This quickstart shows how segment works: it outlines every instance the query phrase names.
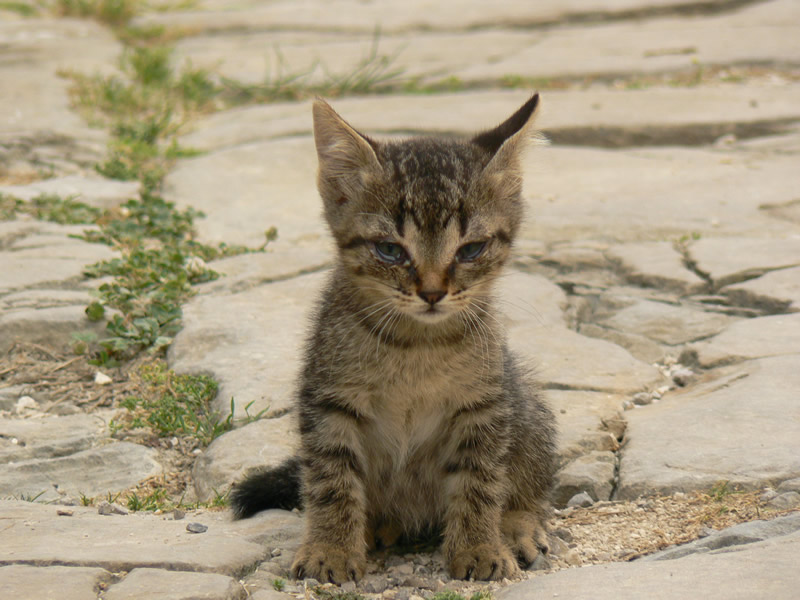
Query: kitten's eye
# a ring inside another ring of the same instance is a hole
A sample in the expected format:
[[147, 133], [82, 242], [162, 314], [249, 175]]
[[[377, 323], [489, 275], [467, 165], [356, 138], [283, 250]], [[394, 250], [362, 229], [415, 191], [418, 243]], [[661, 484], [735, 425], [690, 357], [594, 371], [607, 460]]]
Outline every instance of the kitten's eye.
[[486, 246], [486, 241], [480, 241], [478, 242], [473, 242], [466, 244], [459, 249], [456, 254], [457, 258], [460, 262], [469, 262], [478, 258], [483, 252]]
[[375, 242], [373, 246], [378, 257], [385, 262], [393, 264], [402, 264], [408, 260], [408, 256], [404, 248], [400, 245], [396, 243], [385, 241], [380, 242]]

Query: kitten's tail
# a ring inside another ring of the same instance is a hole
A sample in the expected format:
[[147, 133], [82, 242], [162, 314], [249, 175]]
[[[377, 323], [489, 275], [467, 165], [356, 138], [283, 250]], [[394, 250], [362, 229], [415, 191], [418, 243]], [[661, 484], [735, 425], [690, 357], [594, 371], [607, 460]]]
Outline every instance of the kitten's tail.
[[247, 518], [263, 510], [277, 508], [288, 510], [301, 507], [300, 472], [300, 460], [297, 456], [289, 459], [276, 468], [268, 468], [264, 467], [252, 470], [246, 474], [245, 478], [233, 486], [230, 497], [230, 502], [235, 519]]

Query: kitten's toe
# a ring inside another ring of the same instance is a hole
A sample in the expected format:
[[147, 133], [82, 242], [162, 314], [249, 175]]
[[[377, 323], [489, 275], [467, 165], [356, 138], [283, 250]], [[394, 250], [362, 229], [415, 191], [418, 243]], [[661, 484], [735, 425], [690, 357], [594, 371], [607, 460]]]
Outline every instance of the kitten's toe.
[[322, 543], [304, 544], [298, 552], [291, 569], [292, 575], [295, 579], [313, 578], [319, 581], [340, 584], [350, 580], [357, 581], [363, 577], [366, 569], [366, 562], [365, 557], [350, 552], [334, 545]]
[[456, 553], [450, 562], [449, 569], [451, 577], [458, 579], [497, 580], [512, 576], [518, 572], [517, 564], [508, 548], [499, 544], [482, 544]]

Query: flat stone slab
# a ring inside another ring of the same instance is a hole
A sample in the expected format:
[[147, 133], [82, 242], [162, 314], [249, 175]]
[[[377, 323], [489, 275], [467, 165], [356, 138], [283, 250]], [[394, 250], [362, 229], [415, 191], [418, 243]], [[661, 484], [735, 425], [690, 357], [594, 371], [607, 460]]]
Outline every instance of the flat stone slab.
[[111, 259], [118, 254], [104, 244], [89, 243], [69, 236], [78, 235], [93, 227], [86, 225], [63, 225], [26, 219], [20, 219], [13, 221], [0, 221], [0, 263], [4, 266], [0, 279], [0, 294], [35, 286], [41, 288], [50, 283], [59, 283], [58, 287], [63, 288], [63, 282], [82, 277], [83, 269], [88, 265], [101, 260]]
[[138, 600], [144, 598], [151, 600], [240, 600], [247, 597], [246, 589], [236, 580], [223, 574], [179, 572], [148, 568], [136, 568], [124, 577], [122, 581], [111, 586], [104, 595], [105, 600]]
[[[478, 0], [469, 0], [460, 4], [457, 12], [444, 5], [435, 5], [422, 1], [406, 2], [392, 0], [376, 5], [360, 3], [356, 0], [346, 0], [334, 6], [319, 0], [304, 2], [304, 11], [298, 11], [296, 5], [289, 0], [266, 2], [262, 0], [246, 0], [233, 5], [223, 0], [203, 0], [192, 5], [192, 10], [151, 13], [138, 18], [135, 22], [187, 27], [191, 30], [223, 31], [227, 29], [242, 31], [265, 29], [296, 29], [358, 31], [372, 32], [379, 23], [384, 31], [415, 29], [463, 29], [491, 25], [531, 26], [571, 20], [589, 16], [602, 19], [620, 18], [653, 10], [679, 12], [685, 0], [658, 0], [654, 2], [639, 0], [570, 0], [566, 1], [546, 0], [533, 4], [517, 0], [496, 6], [488, 6]], [[729, 2], [718, 0], [714, 3], [723, 10]]]
[[689, 389], [668, 394], [658, 403], [625, 413], [628, 422], [627, 443], [622, 450], [618, 499], [629, 499], [651, 493], [669, 494], [678, 491], [707, 490], [720, 481], [728, 481], [730, 485], [750, 489], [773, 485], [800, 475], [800, 415], [797, 400], [800, 378], [797, 355], [752, 360], [712, 375], [708, 380]]
[[767, 521], [754, 521], [742, 523], [713, 533], [708, 536], [689, 543], [670, 548], [642, 558], [643, 561], [652, 561], [673, 560], [693, 554], [699, 554], [725, 548], [732, 548], [791, 534], [800, 531], [800, 513], [793, 513]]
[[48, 416], [23, 419], [0, 418], [0, 464], [32, 459], [66, 456], [89, 448], [101, 439], [108, 438], [107, 414], [79, 414], [60, 416]]
[[533, 321], [509, 330], [509, 345], [536, 362], [539, 380], [548, 388], [593, 391], [627, 395], [657, 387], [665, 382], [658, 369], [636, 359], [624, 349], [617, 345], [606, 341], [581, 335], [570, 329], [541, 327]]
[[683, 305], [675, 305], [645, 300], [640, 300], [618, 311], [611, 317], [601, 320], [599, 324], [616, 330], [638, 334], [667, 345], [674, 346], [715, 335], [730, 325], [735, 323], [736, 319], [728, 316]]
[[[99, 515], [95, 508], [70, 507], [73, 516], [57, 516], [55, 506], [16, 501], [0, 501], [5, 526], [0, 533], [0, 565], [22, 563], [37, 566], [59, 565], [100, 567], [112, 572], [129, 571], [141, 567], [181, 571], [216, 573], [237, 577], [255, 566], [270, 552], [261, 541], [275, 535], [301, 518], [285, 511], [269, 511], [247, 521], [231, 522], [228, 512], [193, 512], [183, 520], [176, 521], [166, 517], [140, 513], [108, 516]], [[186, 528], [187, 522], [198, 522], [206, 525], [209, 529], [203, 534], [190, 533]]]
[[534, 578], [499, 590], [496, 594], [497, 600], [521, 600], [558, 597], [589, 598], [600, 600], [637, 600], [641, 598], [651, 598], [657, 600], [678, 600], [701, 597], [747, 600], [754, 598], [769, 598], [773, 600], [793, 600], [796, 596], [796, 556], [800, 548], [800, 532], [730, 549], [726, 548], [702, 554], [689, 556], [673, 561], [638, 561], [589, 566], [577, 569], [570, 569]]
[[800, 267], [791, 268], [772, 271], [753, 279], [725, 288], [723, 293], [735, 299], [742, 299], [750, 303], [775, 307], [782, 310], [800, 311]]
[[279, 418], [262, 419], [226, 433], [216, 439], [195, 461], [192, 472], [196, 495], [199, 501], [207, 501], [218, 495], [224, 495], [230, 488], [231, 484], [240, 479], [245, 471], [250, 468], [263, 466], [276, 467], [285, 460], [295, 455], [298, 445], [296, 425], [293, 415], [287, 415]]
[[316, 155], [311, 137], [274, 142], [253, 143], [182, 161], [165, 178], [164, 196], [182, 208], [191, 206], [206, 213], [207, 217], [195, 223], [200, 240], [257, 246], [264, 242], [264, 232], [271, 227], [277, 227], [279, 239], [275, 247], [287, 242], [317, 243], [322, 251], [326, 248], [327, 238], [320, 216], [321, 204], [316, 189]]
[[57, 598], [61, 600], [96, 600], [102, 586], [114, 580], [112, 574], [102, 568], [51, 566], [43, 567], [18, 564], [0, 567], [0, 597], [12, 599], [44, 599]]
[[220, 384], [215, 405], [220, 412], [229, 412], [231, 397], [235, 400], [237, 418], [245, 417], [245, 406], [252, 402], [249, 412], [254, 415], [266, 409], [268, 415], [282, 414], [290, 408], [308, 317], [327, 274], [315, 273], [252, 288], [240, 293], [197, 295], [184, 306], [183, 329], [176, 336], [168, 354], [169, 364], [178, 372], [210, 372]]
[[7, 463], [0, 474], [0, 497], [36, 497], [39, 501], [58, 500], [63, 493], [77, 499], [81, 494], [89, 497], [97, 497], [121, 491], [134, 486], [146, 479], [160, 474], [162, 469], [156, 458], [156, 450], [128, 442], [116, 442], [55, 458], [35, 458]]
[[479, 62], [463, 70], [455, 70], [449, 73], [465, 81], [497, 80], [498, 74], [510, 74], [537, 78], [570, 77], [580, 78], [590, 76], [609, 78], [630, 73], [639, 74], [697, 70], [699, 65], [770, 64], [790, 64], [796, 60], [793, 44], [800, 32], [800, 7], [790, 0], [758, 3], [731, 13], [690, 19], [668, 18], [650, 21], [646, 27], [638, 22], [600, 24], [593, 27], [569, 26], [552, 29], [534, 36], [529, 47], [490, 64]]
[[[753, 150], [662, 148], [611, 150], [554, 147], [529, 150], [524, 166], [525, 193], [530, 203], [530, 220], [523, 225], [521, 236], [551, 243], [568, 239], [597, 239], [598, 234], [619, 242], [665, 241], [696, 234], [703, 240], [725, 236], [730, 254], [739, 236], [761, 240], [768, 246], [773, 238], [777, 243], [797, 233], [796, 224], [771, 218], [758, 208], [765, 202], [781, 202], [797, 193], [791, 184], [796, 173], [797, 156]], [[744, 256], [739, 249], [729, 259]], [[787, 251], [793, 244], [784, 244]]]
[[121, 47], [109, 29], [91, 20], [32, 18], [0, 21], [0, 43], [4, 50], [4, 60], [0, 67], [0, 77], [4, 81], [13, 81], [15, 85], [4, 85], [0, 91], [0, 148], [0, 183], [14, 184], [55, 175], [82, 173], [89, 170], [104, 154], [108, 133], [102, 129], [92, 128], [71, 108], [68, 92], [71, 83], [59, 74], [60, 69], [70, 69], [88, 74], [99, 71], [108, 72], [112, 70]]
[[690, 348], [697, 353], [700, 365], [706, 368], [744, 360], [786, 355], [792, 355], [800, 362], [800, 313], [784, 315], [776, 315], [744, 320], [734, 323], [714, 338], [691, 345]]
[[690, 246], [689, 253], [700, 269], [709, 274], [718, 285], [725, 285], [729, 283], [737, 283], [776, 269], [800, 266], [800, 237], [792, 236], [777, 236], [772, 238], [756, 237], [743, 237], [729, 238], [718, 237], [702, 238]]
[[[746, 124], [790, 122], [800, 119], [800, 84], [788, 83], [784, 86], [772, 86], [751, 82], [743, 85], [695, 88], [651, 88], [636, 90], [620, 90], [597, 88], [586, 90], [546, 90], [541, 93], [541, 107], [536, 122], [537, 127], [556, 138], [588, 145], [610, 146], [661, 143], [681, 145], [712, 141], [711, 135], [721, 136], [725, 125], [737, 124], [741, 129], [727, 129], [747, 133]], [[335, 109], [361, 131], [370, 134], [434, 133], [468, 135], [500, 123], [528, 98], [529, 90], [493, 90], [425, 95], [395, 95], [333, 99]], [[180, 137], [183, 144], [203, 150], [215, 150], [273, 138], [312, 134], [311, 101], [243, 107], [215, 113], [196, 122], [192, 131]]]

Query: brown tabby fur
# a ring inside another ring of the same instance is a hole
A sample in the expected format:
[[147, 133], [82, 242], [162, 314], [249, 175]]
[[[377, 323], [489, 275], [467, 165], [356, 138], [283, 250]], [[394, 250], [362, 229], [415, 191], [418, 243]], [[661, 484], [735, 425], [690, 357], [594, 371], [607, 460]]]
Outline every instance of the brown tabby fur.
[[[441, 526], [444, 553], [453, 578], [503, 579], [529, 563], [546, 547], [544, 523], [548, 510], [547, 496], [553, 474], [554, 436], [553, 418], [536, 389], [516, 365], [494, 313], [491, 289], [508, 257], [522, 217], [520, 158], [539, 97], [535, 96], [497, 128], [468, 140], [429, 138], [379, 142], [359, 134], [320, 99], [314, 105], [314, 132], [319, 161], [318, 183], [326, 217], [338, 248], [338, 259], [316, 314], [314, 330], [308, 341], [297, 403], [301, 440], [298, 468], [307, 523], [306, 537], [293, 565], [293, 575], [338, 583], [364, 576], [367, 549], [377, 541], [388, 545], [401, 533], [414, 533]], [[242, 517], [269, 506], [259, 498], [270, 472], [253, 472], [233, 493], [234, 511]]]

